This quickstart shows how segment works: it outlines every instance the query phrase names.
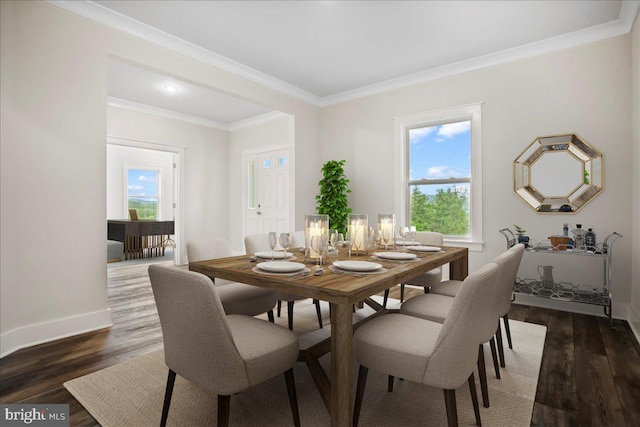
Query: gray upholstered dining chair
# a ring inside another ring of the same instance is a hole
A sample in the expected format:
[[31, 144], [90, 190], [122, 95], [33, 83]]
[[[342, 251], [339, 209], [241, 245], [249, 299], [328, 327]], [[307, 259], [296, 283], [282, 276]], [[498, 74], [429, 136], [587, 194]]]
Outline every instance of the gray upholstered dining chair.
[[354, 335], [354, 350], [356, 358], [360, 364], [357, 386], [354, 412], [353, 425], [357, 425], [364, 394], [367, 374], [369, 369], [423, 384], [444, 389], [445, 401], [449, 426], [457, 426], [457, 415], [455, 389], [468, 382], [472, 398], [477, 425], [481, 424], [473, 371], [477, 360], [477, 345], [481, 332], [479, 325], [483, 324], [485, 318], [493, 314], [490, 306], [492, 295], [484, 290], [492, 283], [496, 281], [500, 267], [494, 263], [489, 263], [467, 277], [464, 286], [454, 300], [444, 324], [400, 313], [388, 314], [372, 319], [357, 329]]
[[[500, 266], [499, 275], [495, 281], [486, 285], [483, 291], [490, 295], [490, 316], [483, 318], [484, 322], [477, 327], [481, 330], [478, 352], [478, 368], [484, 406], [489, 408], [489, 402], [484, 355], [484, 343], [489, 342], [496, 376], [500, 379], [500, 372], [494, 336], [496, 333], [499, 322], [498, 306], [504, 292], [505, 283], [509, 281], [509, 276], [514, 264], [519, 264], [520, 258], [517, 252], [511, 251], [506, 251], [490, 261]], [[457, 291], [454, 296], [431, 293], [414, 297], [401, 306], [401, 313], [443, 323], [448, 316], [455, 299], [465, 286], [465, 282], [456, 280], [459, 284]], [[390, 379], [390, 390], [392, 385], [392, 379]]]
[[[215, 279], [218, 295], [227, 314], [241, 314], [249, 316], [255, 316], [266, 312], [270, 321], [274, 321], [273, 309], [277, 301], [277, 297], [275, 292], [270, 290], [246, 284], [220, 279]], [[199, 240], [192, 240], [187, 242], [187, 255], [189, 262], [195, 262], [205, 260], [232, 256], [233, 252], [227, 240], [223, 239], [201, 239]]]
[[[442, 272], [441, 268], [436, 268], [413, 278], [400, 284], [400, 302], [404, 302], [404, 291], [406, 285], [424, 287], [424, 293], [428, 293], [430, 287], [439, 283], [442, 279]], [[415, 241], [419, 242], [421, 245], [432, 246], [437, 246], [441, 247], [443, 244], [443, 236], [441, 233], [433, 232], [416, 232]], [[384, 291], [383, 306], [386, 307], [389, 294], [389, 289]]]
[[[268, 234], [254, 234], [245, 236], [244, 240], [245, 248], [247, 254], [254, 254], [261, 251], [265, 252], [272, 251], [269, 245]], [[306, 299], [306, 297], [302, 297], [292, 294], [277, 292], [277, 314], [279, 318], [281, 314], [281, 302], [286, 300], [287, 304], [288, 328], [293, 331], [293, 310], [295, 301]], [[319, 327], [323, 329], [323, 324], [319, 300], [314, 299], [313, 302], [316, 308], [316, 314], [318, 319]]]
[[297, 427], [300, 423], [293, 371], [299, 352], [299, 340], [291, 331], [260, 319], [242, 315], [226, 315], [218, 295], [217, 288], [207, 276], [172, 266], [150, 265], [149, 275], [160, 321], [164, 344], [165, 362], [169, 370], [160, 426], [166, 426], [176, 375], [180, 376], [208, 391], [218, 395], [217, 426], [227, 426], [229, 421], [230, 396], [284, 373], [294, 422]]
[[[509, 348], [513, 348], [508, 316], [511, 306], [513, 291], [513, 287], [525, 248], [524, 244], [517, 244], [508, 249], [509, 252], [515, 252], [516, 254], [510, 269], [504, 279], [502, 291], [500, 291], [501, 297], [498, 302], [498, 314], [503, 320]], [[431, 287], [430, 293], [451, 296], [455, 296], [463, 282], [456, 280], [448, 280], [440, 282], [436, 285]], [[500, 358], [500, 366], [505, 367], [502, 333], [500, 322], [498, 322], [498, 328], [496, 334], [497, 347]]]

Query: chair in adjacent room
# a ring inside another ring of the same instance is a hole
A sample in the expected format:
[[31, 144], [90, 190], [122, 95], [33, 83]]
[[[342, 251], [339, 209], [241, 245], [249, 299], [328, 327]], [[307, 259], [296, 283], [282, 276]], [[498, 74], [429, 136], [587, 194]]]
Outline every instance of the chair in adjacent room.
[[455, 390], [467, 381], [470, 389], [477, 426], [481, 424], [473, 371], [477, 360], [477, 345], [481, 333], [480, 326], [486, 322], [486, 318], [494, 314], [490, 306], [491, 294], [483, 290], [496, 281], [500, 268], [496, 263], [489, 263], [467, 277], [463, 289], [456, 297], [444, 324], [400, 313], [388, 314], [372, 319], [357, 329], [354, 334], [354, 351], [356, 359], [360, 363], [355, 402], [353, 425], [357, 425], [363, 400], [367, 374], [369, 369], [430, 386], [444, 389], [445, 402], [449, 426], [458, 426]]
[[[424, 293], [428, 293], [430, 287], [439, 283], [442, 279], [442, 268], [436, 268], [413, 278], [400, 284], [400, 302], [404, 302], [404, 291], [406, 285], [424, 287]], [[443, 244], [443, 236], [441, 233], [433, 232], [417, 232], [414, 240], [418, 242], [422, 245], [429, 246], [436, 246], [441, 247]], [[384, 293], [383, 306], [386, 307], [389, 294], [389, 288]]]
[[[256, 234], [245, 236], [244, 241], [247, 254], [254, 254], [258, 252], [266, 252], [271, 251], [268, 234]], [[286, 300], [287, 304], [288, 328], [293, 331], [293, 310], [295, 301], [302, 300], [308, 298], [285, 293], [277, 292], [277, 314], [279, 318], [281, 314], [281, 302]], [[322, 316], [319, 301], [314, 299], [313, 302], [316, 308], [316, 314], [318, 319], [319, 327], [323, 328]], [[300, 240], [299, 233], [298, 234], [298, 241]]]
[[217, 292], [217, 288], [207, 276], [175, 267], [156, 265], [149, 266], [149, 275], [160, 321], [164, 344], [165, 362], [169, 370], [160, 426], [166, 426], [176, 375], [179, 375], [207, 391], [218, 395], [217, 426], [227, 426], [229, 422], [230, 406], [230, 396], [284, 373], [294, 424], [299, 427], [300, 423], [293, 371], [299, 352], [299, 340], [291, 331], [260, 319], [242, 315], [226, 315]]
[[[274, 323], [274, 318], [273, 309], [277, 301], [277, 297], [276, 292], [255, 286], [216, 278], [215, 283], [218, 295], [227, 314], [241, 314], [249, 316], [254, 316], [267, 313], [270, 321]], [[194, 262], [218, 258], [233, 256], [232, 250], [227, 240], [223, 239], [200, 239], [187, 242], [187, 255], [189, 262]]]

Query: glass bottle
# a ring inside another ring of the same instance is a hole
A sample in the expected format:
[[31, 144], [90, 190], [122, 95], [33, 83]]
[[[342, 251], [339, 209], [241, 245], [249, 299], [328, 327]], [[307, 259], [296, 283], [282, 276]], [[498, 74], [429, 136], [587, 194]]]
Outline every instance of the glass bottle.
[[585, 235], [585, 245], [587, 250], [590, 251], [595, 251], [596, 247], [596, 236], [594, 230], [593, 232], [593, 228], [589, 228], [586, 234]]

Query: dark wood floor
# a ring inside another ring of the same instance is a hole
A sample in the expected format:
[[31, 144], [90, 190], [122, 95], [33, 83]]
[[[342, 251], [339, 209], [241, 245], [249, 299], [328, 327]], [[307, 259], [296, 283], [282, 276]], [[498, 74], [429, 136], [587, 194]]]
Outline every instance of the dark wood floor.
[[[548, 326], [547, 335], [531, 424], [537, 426], [640, 426], [640, 348], [626, 322], [615, 320], [613, 330], [604, 318], [518, 305], [513, 305], [510, 314], [512, 319]], [[65, 381], [93, 372], [162, 347], [162, 339], [158, 317], [144, 266], [113, 267], [109, 268], [109, 303], [112, 313], [114, 326], [108, 329], [72, 337], [18, 351], [0, 360], [0, 403], [70, 403], [71, 425], [92, 426], [98, 424], [62, 386]], [[399, 298], [399, 289], [393, 289], [390, 297]], [[519, 341], [515, 335], [514, 346]]]

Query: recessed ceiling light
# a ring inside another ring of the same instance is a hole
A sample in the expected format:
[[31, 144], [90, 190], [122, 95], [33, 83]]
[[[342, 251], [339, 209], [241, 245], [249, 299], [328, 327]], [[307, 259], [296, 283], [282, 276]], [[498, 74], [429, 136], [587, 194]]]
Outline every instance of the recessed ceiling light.
[[177, 91], [177, 87], [173, 85], [165, 85], [164, 88], [166, 92], [171, 93], [176, 93]]

